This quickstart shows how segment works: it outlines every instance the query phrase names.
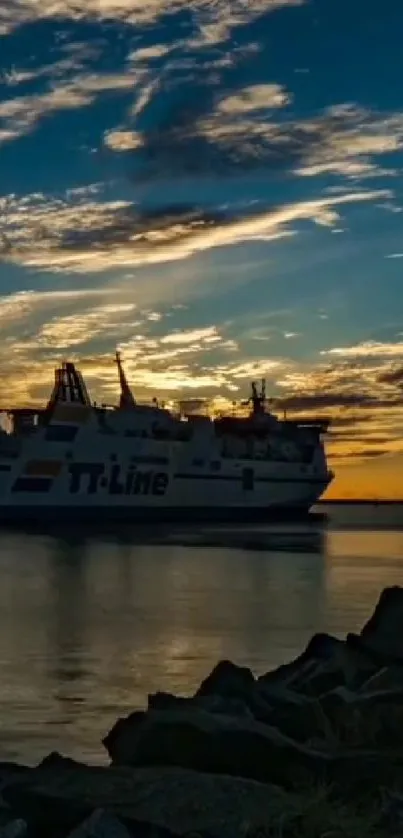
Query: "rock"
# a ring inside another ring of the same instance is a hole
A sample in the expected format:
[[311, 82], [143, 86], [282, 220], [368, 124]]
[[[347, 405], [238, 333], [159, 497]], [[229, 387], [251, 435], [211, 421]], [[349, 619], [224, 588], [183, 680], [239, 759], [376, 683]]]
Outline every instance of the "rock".
[[0, 838], [25, 838], [28, 833], [28, 827], [27, 823], [23, 820], [19, 818], [11, 821], [5, 825], [0, 828]]
[[382, 804], [381, 808], [382, 824], [389, 834], [396, 831], [400, 834], [403, 827], [403, 794], [386, 789], [382, 789]]
[[243, 700], [235, 697], [227, 697], [216, 694], [187, 697], [178, 696], [163, 692], [157, 692], [148, 696], [148, 710], [156, 710], [160, 711], [178, 709], [188, 709], [192, 707], [214, 713], [222, 713], [226, 715], [254, 718], [250, 709]]
[[18, 763], [4, 761], [0, 763], [0, 793], [1, 793], [3, 786], [7, 785], [8, 783], [25, 775], [31, 770], [29, 767]]
[[[127, 717], [119, 717], [109, 732], [104, 738], [102, 743], [108, 752], [110, 756], [119, 749], [119, 760], [121, 764], [130, 764], [130, 754], [135, 747], [137, 739], [140, 735], [145, 720], [153, 711], [145, 712], [147, 711], [134, 711]], [[130, 730], [129, 737], [126, 736]]]
[[371, 657], [378, 664], [378, 668], [390, 664], [403, 664], [403, 588], [398, 586], [385, 588], [381, 594], [373, 614], [358, 635], [352, 633], [347, 636], [347, 641], [351, 646], [360, 648]]
[[200, 709], [212, 713], [258, 721], [279, 729], [283, 733], [298, 742], [305, 742], [318, 733], [320, 726], [321, 709], [317, 701], [282, 687], [278, 686], [269, 687], [254, 683], [253, 688], [244, 700], [216, 695], [197, 696], [189, 698], [179, 697], [165, 693], [157, 693], [148, 696], [148, 710], [155, 711], [196, 711]]
[[372, 692], [354, 693], [344, 688], [339, 688], [321, 697], [320, 702], [324, 715], [328, 721], [334, 738], [339, 742], [354, 748], [361, 747], [373, 747], [385, 749], [395, 747], [403, 747], [403, 689]]
[[362, 683], [358, 689], [358, 693], [371, 693], [399, 689], [403, 690], [403, 667], [396, 665], [383, 667], [375, 672], [372, 676]]
[[140, 725], [136, 714], [132, 728], [132, 717], [119, 721], [103, 741], [114, 765], [146, 766], [151, 765], [178, 766], [204, 772], [233, 775], [265, 782], [277, 783], [285, 787], [293, 787], [311, 775], [323, 779], [327, 766], [326, 756], [308, 749], [282, 734], [277, 729], [253, 720], [208, 713], [200, 710], [191, 709], [179, 711], [150, 712], [144, 715]]
[[258, 683], [275, 684], [281, 683], [284, 686], [290, 687], [300, 678], [303, 673], [308, 671], [313, 664], [315, 667], [320, 660], [326, 662], [332, 660], [335, 650], [338, 649], [344, 642], [324, 633], [318, 633], [313, 636], [303, 652], [292, 661], [262, 675], [258, 679]]
[[238, 698], [242, 699], [247, 696], [255, 684], [255, 679], [253, 674], [249, 668], [238, 666], [230, 661], [226, 660], [222, 660], [217, 664], [209, 675], [205, 678], [196, 692], [195, 697], [218, 695], [229, 698]]
[[258, 678], [258, 687], [267, 688], [279, 685], [312, 698], [317, 698], [323, 693], [334, 689], [339, 686], [349, 686], [356, 688], [376, 672], [376, 666], [360, 650], [351, 648], [343, 641], [326, 634], [317, 634], [311, 639], [303, 653], [292, 662], [267, 673]]
[[96, 809], [88, 818], [70, 833], [69, 838], [131, 838], [129, 831], [115, 816], [102, 809]]
[[[279, 729], [282, 733], [298, 742], [306, 742], [316, 736], [321, 728], [320, 724], [322, 712], [321, 708], [316, 699], [312, 699], [304, 695], [278, 685], [270, 687], [266, 683], [255, 690], [254, 717], [259, 721]], [[259, 693], [260, 705], [256, 700], [256, 693]]]
[[[212, 838], [244, 838], [246, 824], [257, 833], [268, 825], [273, 812], [282, 813], [286, 804], [286, 795], [281, 789], [240, 778], [203, 774], [176, 768], [144, 768], [140, 769], [87, 766], [59, 759], [58, 767], [34, 769], [24, 784], [7, 788], [7, 794], [10, 804], [20, 808], [38, 835], [50, 838], [61, 823], [65, 824], [71, 822], [71, 813], [87, 812], [78, 823], [74, 838], [92, 834], [80, 832], [86, 819], [91, 817], [94, 810], [101, 808], [111, 817], [118, 819], [135, 838], [169, 838], [187, 835], [191, 832], [208, 835]], [[64, 830], [67, 836], [72, 828]]]

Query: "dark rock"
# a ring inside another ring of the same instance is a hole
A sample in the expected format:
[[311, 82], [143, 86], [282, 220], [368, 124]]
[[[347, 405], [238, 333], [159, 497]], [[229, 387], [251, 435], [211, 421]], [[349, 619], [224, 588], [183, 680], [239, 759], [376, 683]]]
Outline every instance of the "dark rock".
[[312, 751], [285, 736], [273, 727], [251, 720], [207, 713], [201, 710], [150, 712], [145, 715], [141, 727], [135, 718], [133, 730], [130, 715], [124, 723], [120, 719], [118, 733], [113, 728], [104, 741], [114, 765], [146, 766], [151, 765], [179, 766], [199, 771], [239, 776], [265, 782], [277, 783], [285, 787], [291, 787], [309, 776], [322, 777], [326, 773], [327, 761], [325, 755]]
[[303, 652], [292, 661], [262, 675], [258, 678], [258, 682], [270, 684], [280, 683], [284, 686], [290, 687], [297, 682], [304, 672], [308, 672], [312, 666], [316, 666], [319, 661], [326, 662], [332, 660], [336, 649], [338, 649], [344, 643], [333, 636], [323, 633], [318, 633], [313, 636]]
[[40, 761], [35, 770], [43, 769], [46, 771], [53, 770], [51, 769], [57, 770], [61, 767], [65, 770], [69, 767], [72, 769], [80, 767], [82, 764], [74, 759], [62, 756], [59, 752], [53, 751]]
[[391, 666], [382, 667], [359, 686], [358, 693], [364, 693], [368, 692], [371, 693], [399, 689], [403, 690], [403, 667], [396, 665]]
[[310, 739], [312, 735], [317, 733], [320, 710], [318, 703], [290, 690], [275, 686], [271, 688], [254, 683], [253, 687], [243, 700], [235, 698], [228, 698], [218, 695], [197, 696], [189, 698], [179, 697], [165, 693], [156, 693], [148, 696], [148, 711], [192, 711], [203, 710], [207, 712], [253, 720], [278, 728], [283, 733], [300, 742], [304, 742]]
[[343, 645], [343, 641], [326, 633], [316, 633], [311, 639], [307, 645], [303, 655], [308, 660], [314, 659], [318, 661], [329, 661], [333, 660], [334, 656]]
[[5, 761], [0, 762], [0, 793], [5, 785], [21, 777], [26, 775], [31, 769], [27, 766], [17, 763]]
[[334, 689], [339, 686], [348, 686], [354, 689], [374, 674], [377, 668], [371, 660], [359, 650], [348, 647], [345, 642], [326, 634], [316, 634], [311, 640], [302, 654], [289, 664], [280, 667], [259, 677], [258, 682], [259, 687], [270, 687], [279, 685], [312, 698], [317, 698], [323, 693]]
[[391, 664], [403, 664], [403, 587], [393, 586], [383, 590], [373, 614], [358, 635], [352, 633], [347, 636], [348, 645], [361, 649], [370, 656], [379, 667]]
[[148, 696], [148, 710], [155, 710], [159, 711], [189, 709], [193, 707], [196, 709], [201, 709], [213, 713], [253, 718], [253, 715], [250, 709], [243, 700], [235, 697], [226, 697], [218, 694], [204, 695], [189, 697], [176, 696], [165, 692], [157, 692]]
[[15, 819], [0, 828], [0, 838], [26, 838], [28, 832], [28, 828], [27, 824], [24, 820], [20, 819]]
[[367, 794], [388, 778], [403, 777], [403, 753], [378, 752], [370, 749], [347, 750], [333, 737], [318, 736], [316, 749], [299, 744], [268, 725], [195, 711], [185, 713], [149, 713], [142, 732], [135, 731], [134, 743], [130, 738], [130, 717], [128, 718], [126, 732], [122, 727], [119, 738], [115, 738], [114, 751], [110, 754], [115, 764], [182, 766], [196, 771], [255, 779], [261, 782], [279, 785], [286, 789], [294, 789], [315, 783], [332, 783], [345, 795], [350, 796], [356, 791]]
[[[104, 738], [102, 743], [110, 755], [115, 752], [117, 743], [123, 758], [122, 745], [122, 738], [126, 735], [130, 725], [130, 741], [127, 748], [134, 749], [136, 741], [136, 734], [140, 735], [141, 730], [148, 713], [144, 711], [134, 711], [127, 717], [119, 717], [109, 732]], [[121, 762], [127, 761], [122, 758]]]
[[217, 695], [230, 698], [244, 698], [251, 690], [254, 687], [255, 681], [254, 675], [249, 668], [238, 666], [230, 661], [226, 660], [222, 660], [217, 664], [209, 675], [205, 678], [196, 692], [194, 697]]
[[[268, 724], [278, 729], [287, 736], [298, 742], [306, 742], [316, 736], [321, 728], [321, 722], [322, 710], [316, 699], [309, 698], [304, 695], [278, 685], [270, 687], [263, 683], [255, 692], [253, 705], [255, 719], [263, 723]], [[256, 700], [256, 694], [259, 694], [260, 704]]]
[[[64, 768], [60, 759], [57, 770], [34, 769], [26, 783], [7, 790], [9, 802], [25, 812], [28, 821], [41, 836], [53, 836], [52, 830], [71, 821], [71, 811], [88, 813], [77, 822], [78, 830], [95, 809], [101, 808], [122, 823], [135, 838], [172, 838], [193, 832], [219, 838], [244, 838], [246, 823], [257, 832], [269, 822], [273, 806], [280, 813], [285, 807], [286, 795], [281, 789], [238, 778], [204, 774], [173, 768], [151, 768], [143, 769], [92, 767], [67, 762]], [[68, 835], [71, 830], [66, 828], [64, 834]], [[78, 831], [75, 836], [85, 834]]]
[[88, 818], [70, 833], [69, 838], [131, 838], [131, 834], [123, 823], [114, 816], [102, 809], [96, 809]]
[[339, 688], [321, 697], [320, 704], [324, 715], [330, 724], [330, 728], [336, 740], [351, 747], [374, 747], [384, 749], [394, 747], [403, 747], [403, 690], [399, 689], [373, 692], [354, 693], [344, 688]]
[[382, 789], [381, 822], [384, 828], [388, 830], [388, 835], [396, 831], [400, 834], [403, 827], [403, 794], [387, 789]]

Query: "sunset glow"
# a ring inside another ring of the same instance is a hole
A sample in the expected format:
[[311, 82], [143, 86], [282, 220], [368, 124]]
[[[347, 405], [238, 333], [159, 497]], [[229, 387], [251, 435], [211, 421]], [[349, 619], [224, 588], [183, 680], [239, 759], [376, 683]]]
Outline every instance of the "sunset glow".
[[207, 0], [0, 0], [2, 71], [0, 78], [0, 325], [0, 408], [43, 403], [51, 390], [54, 367], [66, 358], [78, 362], [94, 399], [113, 403], [119, 391], [113, 352], [119, 347], [136, 398], [172, 402], [201, 398], [208, 411], [230, 410], [249, 394], [250, 380], [265, 378], [271, 408], [280, 415], [329, 417], [332, 421], [327, 447], [336, 478], [329, 491], [331, 497], [403, 498], [403, 353], [402, 202], [403, 100], [400, 86], [402, 9], [395, 3], [390, 13], [370, 2], [324, 4], [319, 0], [255, 0], [211, 3]]

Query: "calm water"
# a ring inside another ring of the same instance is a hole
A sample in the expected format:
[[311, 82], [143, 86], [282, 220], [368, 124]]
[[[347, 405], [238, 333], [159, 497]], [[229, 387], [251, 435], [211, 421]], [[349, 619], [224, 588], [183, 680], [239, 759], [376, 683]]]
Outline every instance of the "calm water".
[[315, 631], [326, 630], [340, 635], [359, 628], [370, 613], [384, 585], [403, 584], [403, 507], [332, 508], [328, 523], [233, 529], [222, 527], [139, 536], [101, 537], [82, 535], [70, 538], [0, 532], [0, 757], [35, 762], [54, 748], [83, 759], [102, 761], [104, 756], [100, 741], [118, 715], [142, 705], [148, 692], [159, 689], [190, 692], [219, 658], [228, 657], [261, 673], [297, 654]]

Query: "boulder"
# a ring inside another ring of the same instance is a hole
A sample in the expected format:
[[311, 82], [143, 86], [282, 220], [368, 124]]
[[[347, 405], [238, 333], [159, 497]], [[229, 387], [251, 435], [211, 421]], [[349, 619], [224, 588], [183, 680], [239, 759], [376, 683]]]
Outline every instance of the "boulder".
[[[266, 683], [255, 690], [254, 703], [254, 716], [256, 720], [279, 729], [282, 733], [296, 741], [303, 743], [318, 737], [322, 729], [321, 719], [322, 711], [317, 699], [313, 699], [290, 689], [283, 688], [279, 685], [270, 687]], [[256, 699], [259, 695], [259, 703]]]
[[403, 748], [403, 690], [399, 689], [371, 692], [354, 693], [346, 688], [339, 688], [321, 697], [320, 702], [323, 713], [329, 724], [329, 728], [335, 741], [350, 747], [373, 747], [385, 749], [390, 748]]
[[[64, 835], [71, 833], [72, 811], [77, 820], [74, 838], [101, 837], [106, 833], [88, 831], [91, 824], [99, 829], [106, 823], [106, 817], [116, 830], [106, 834], [111, 838], [120, 837], [116, 821], [137, 838], [174, 838], [195, 833], [217, 838], [244, 838], [247, 825], [255, 834], [268, 827], [273, 816], [280, 816], [286, 805], [286, 794], [280, 789], [248, 780], [232, 777], [203, 774], [176, 768], [144, 768], [140, 769], [86, 766], [59, 757], [57, 768], [54, 757], [52, 767], [40, 766], [32, 771], [25, 783], [9, 786], [6, 791], [8, 802], [25, 816], [33, 831], [43, 838], [47, 838], [60, 833], [60, 824], [64, 824]], [[101, 808], [103, 813], [93, 814]]]
[[291, 688], [295, 683], [304, 678], [309, 671], [320, 661], [328, 661], [332, 659], [334, 653], [334, 649], [343, 642], [329, 635], [322, 633], [318, 633], [313, 636], [304, 651], [292, 661], [286, 664], [281, 665], [275, 669], [263, 674], [257, 679], [260, 684], [265, 684], [269, 685], [280, 684], [285, 687]]
[[350, 633], [347, 637], [347, 641], [350, 646], [360, 649], [372, 658], [379, 668], [391, 664], [403, 664], [403, 587], [393, 586], [382, 591], [374, 612], [359, 634]]
[[192, 708], [205, 710], [208, 712], [234, 716], [239, 716], [249, 718], [254, 718], [251, 710], [243, 700], [235, 697], [227, 697], [216, 694], [189, 697], [177, 696], [163, 692], [157, 692], [148, 695], [148, 710], [155, 710], [160, 711], [169, 710], [188, 709]]
[[202, 682], [195, 694], [195, 697], [218, 695], [223, 697], [243, 699], [253, 690], [255, 683], [255, 679], [252, 671], [248, 668], [239, 666], [228, 660], [222, 660], [216, 665], [212, 671]]
[[0, 828], [0, 838], [27, 838], [28, 834], [28, 826], [26, 822], [20, 818], [19, 818], [8, 822], [8, 823]]
[[148, 696], [148, 711], [192, 711], [203, 710], [207, 712], [253, 720], [278, 728], [283, 733], [300, 742], [304, 742], [317, 735], [320, 728], [320, 707], [317, 701], [277, 685], [270, 688], [265, 685], [259, 685], [255, 682], [249, 693], [242, 699], [221, 696], [216, 694], [186, 698], [158, 692]]
[[0, 764], [0, 794], [4, 785], [8, 784], [11, 780], [19, 778], [27, 774], [31, 770], [28, 766], [18, 763], [7, 761], [2, 761]]
[[359, 649], [351, 648], [343, 641], [326, 634], [315, 634], [302, 654], [290, 663], [262, 675], [258, 679], [258, 686], [264, 690], [279, 685], [312, 698], [317, 698], [322, 694], [339, 686], [348, 686], [355, 689], [375, 673], [379, 667]]
[[377, 670], [377, 671], [359, 686], [357, 693], [372, 693], [382, 691], [394, 690], [398, 689], [403, 690], [403, 667], [398, 665], [390, 665]]
[[326, 775], [327, 763], [326, 755], [314, 751], [292, 740], [273, 727], [253, 720], [209, 713], [195, 708], [172, 711], [149, 711], [139, 724], [138, 714], [119, 720], [103, 741], [114, 765], [146, 766], [151, 765], [179, 766], [199, 771], [239, 776], [265, 782], [277, 783], [285, 787], [292, 787], [312, 776], [322, 779]]
[[125, 825], [113, 815], [103, 809], [96, 809], [93, 813], [70, 833], [69, 838], [131, 838], [131, 834]]

